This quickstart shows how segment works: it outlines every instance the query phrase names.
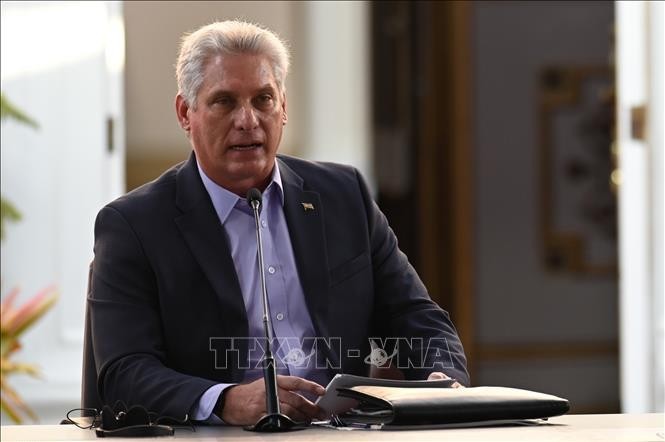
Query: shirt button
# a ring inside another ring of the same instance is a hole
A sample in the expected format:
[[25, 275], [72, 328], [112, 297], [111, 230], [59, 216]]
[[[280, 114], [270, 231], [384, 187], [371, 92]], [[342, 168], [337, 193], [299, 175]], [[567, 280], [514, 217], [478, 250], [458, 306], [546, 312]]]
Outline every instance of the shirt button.
[[281, 321], [281, 319], [282, 321], [284, 317], [283, 313], [279, 313], [276, 315], [276, 319]]
[[262, 227], [265, 227], [263, 228], [267, 227], [267, 222], [266, 220], [262, 220], [261, 223]]
[[271, 274], [274, 274], [276, 270], [273, 266], [269, 266], [268, 268], [268, 272]]

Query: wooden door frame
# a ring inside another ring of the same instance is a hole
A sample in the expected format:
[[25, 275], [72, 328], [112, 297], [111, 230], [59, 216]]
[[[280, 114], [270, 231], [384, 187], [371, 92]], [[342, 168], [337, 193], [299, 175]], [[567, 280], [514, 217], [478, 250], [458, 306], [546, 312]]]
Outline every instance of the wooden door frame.
[[466, 2], [427, 2], [423, 11], [424, 33], [421, 37], [423, 80], [427, 92], [422, 96], [419, 128], [421, 135], [417, 180], [420, 227], [419, 243], [421, 276], [434, 300], [449, 311], [464, 346], [471, 374], [473, 375], [475, 348], [474, 299], [474, 231], [473, 136], [472, 53], [471, 30], [472, 6]]

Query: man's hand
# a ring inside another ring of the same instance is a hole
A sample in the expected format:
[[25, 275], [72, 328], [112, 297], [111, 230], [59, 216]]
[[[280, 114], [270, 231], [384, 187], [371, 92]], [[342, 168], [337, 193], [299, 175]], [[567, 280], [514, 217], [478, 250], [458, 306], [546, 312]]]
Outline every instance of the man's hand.
[[[431, 380], [438, 380], [451, 379], [450, 377], [445, 374], [441, 372], [432, 372], [428, 377], [428, 381]], [[451, 386], [453, 388], [466, 388], [456, 380], [455, 381]]]
[[[248, 384], [242, 384], [231, 387], [225, 392], [224, 406], [219, 417], [226, 423], [230, 425], [250, 425], [256, 423], [266, 412], [266, 397], [264, 379], [261, 378]], [[281, 412], [298, 422], [308, 422], [315, 418], [324, 416], [323, 410], [304, 397], [297, 393], [297, 391], [308, 392], [320, 396], [325, 393], [325, 388], [318, 384], [299, 377], [277, 375], [278, 396], [279, 396]]]

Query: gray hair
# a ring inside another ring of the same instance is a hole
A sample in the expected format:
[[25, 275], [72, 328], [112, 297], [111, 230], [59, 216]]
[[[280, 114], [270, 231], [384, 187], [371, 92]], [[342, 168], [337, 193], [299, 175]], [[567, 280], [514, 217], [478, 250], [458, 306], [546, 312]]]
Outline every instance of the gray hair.
[[178, 87], [178, 93], [183, 96], [188, 105], [196, 108], [196, 97], [203, 82], [205, 66], [212, 56], [220, 54], [240, 54], [244, 53], [266, 55], [270, 61], [277, 84], [281, 92], [285, 91], [284, 83], [288, 73], [289, 63], [289, 52], [285, 44], [276, 34], [269, 30], [253, 24], [241, 21], [228, 20], [230, 21], [217, 22], [204, 26], [192, 33], [183, 37], [176, 66], [176, 75]]

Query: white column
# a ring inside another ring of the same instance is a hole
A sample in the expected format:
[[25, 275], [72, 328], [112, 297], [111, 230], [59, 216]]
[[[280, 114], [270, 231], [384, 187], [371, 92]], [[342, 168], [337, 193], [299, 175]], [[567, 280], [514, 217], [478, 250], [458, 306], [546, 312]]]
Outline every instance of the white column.
[[[621, 176], [618, 198], [619, 202], [620, 334], [621, 399], [623, 412], [638, 413], [654, 411], [656, 390], [660, 389], [660, 407], [662, 411], [662, 320], [663, 316], [662, 305], [663, 194], [662, 183], [663, 167], [662, 104], [663, 100], [662, 41], [662, 5], [654, 7], [649, 1], [616, 2], [617, 35], [616, 40], [617, 124], [617, 138]], [[644, 140], [632, 133], [631, 109], [646, 106], [647, 118]], [[660, 36], [660, 42], [654, 42], [650, 29]], [[660, 11], [660, 18], [650, 12]]]
[[665, 228], [664, 212], [665, 192], [664, 178], [665, 172], [665, 148], [663, 124], [665, 120], [664, 106], [665, 96], [664, 85], [665, 73], [663, 66], [665, 55], [665, 38], [663, 30], [665, 23], [665, 4], [661, 1], [647, 3], [649, 38], [648, 45], [649, 61], [648, 65], [649, 91], [649, 107], [647, 124], [650, 149], [650, 187], [651, 281], [652, 302], [651, 315], [652, 331], [654, 338], [652, 342], [653, 391], [652, 411], [664, 411], [664, 397], [665, 387], [664, 374], [665, 370], [664, 363], [665, 333], [664, 318], [665, 262], [663, 258], [665, 246], [664, 232]]
[[306, 2], [304, 15], [305, 29], [305, 76], [307, 83], [304, 100], [306, 121], [304, 129], [302, 156], [315, 160], [330, 161], [350, 164], [358, 168], [370, 183], [374, 180], [371, 168], [372, 147], [371, 142], [371, 110], [370, 69], [371, 65], [370, 48], [370, 19], [368, 2], [352, 1], [324, 2]]

